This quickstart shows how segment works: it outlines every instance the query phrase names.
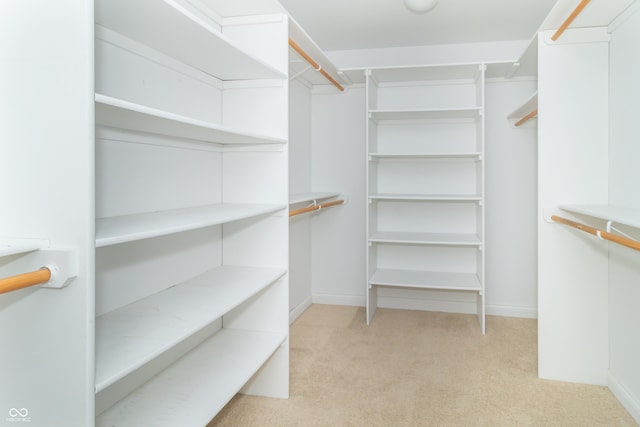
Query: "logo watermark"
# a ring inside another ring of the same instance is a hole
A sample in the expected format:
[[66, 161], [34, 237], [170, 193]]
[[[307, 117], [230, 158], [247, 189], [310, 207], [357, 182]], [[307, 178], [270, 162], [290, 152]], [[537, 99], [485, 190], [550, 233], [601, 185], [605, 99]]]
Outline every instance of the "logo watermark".
[[29, 417], [29, 412], [27, 408], [16, 408], [14, 407], [9, 409], [8, 415], [10, 416], [5, 419], [6, 422], [14, 423], [25, 422], [31, 422], [31, 417]]

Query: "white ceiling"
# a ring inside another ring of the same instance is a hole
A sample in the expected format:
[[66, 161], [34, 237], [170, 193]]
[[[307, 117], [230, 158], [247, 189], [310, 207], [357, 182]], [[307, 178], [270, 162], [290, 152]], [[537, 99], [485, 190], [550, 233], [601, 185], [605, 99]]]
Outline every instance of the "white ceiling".
[[324, 51], [340, 50], [466, 43], [512, 40], [530, 40], [557, 0], [439, 0], [438, 5], [430, 12], [419, 14], [409, 11], [404, 5], [403, 0], [278, 0], [317, 44]]

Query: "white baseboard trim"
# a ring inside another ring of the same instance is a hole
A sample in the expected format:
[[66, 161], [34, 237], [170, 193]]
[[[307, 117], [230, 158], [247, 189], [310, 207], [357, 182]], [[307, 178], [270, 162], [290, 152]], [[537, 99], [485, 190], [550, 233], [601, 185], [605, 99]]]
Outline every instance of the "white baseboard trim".
[[607, 373], [607, 385], [614, 395], [618, 400], [634, 419], [634, 420], [640, 424], [640, 398], [632, 394], [625, 385], [610, 372]]
[[364, 307], [366, 304], [365, 295], [353, 295], [333, 294], [329, 294], [313, 293], [311, 299], [313, 303], [322, 304], [337, 305], [356, 306], [360, 306]]
[[511, 317], [522, 318], [537, 319], [538, 315], [537, 311], [537, 307], [517, 306], [493, 305], [486, 305], [485, 309], [487, 315], [492, 315], [504, 317]]
[[[389, 308], [457, 313], [476, 314], [476, 302], [435, 299], [409, 298], [390, 296], [378, 296], [378, 307]], [[537, 308], [525, 306], [486, 305], [486, 314], [504, 317], [511, 317], [537, 319]], [[352, 295], [332, 294], [314, 293], [311, 298], [311, 303], [354, 306], [366, 306], [365, 296]], [[308, 306], [301, 310], [304, 311]]]
[[290, 310], [290, 317], [289, 321], [291, 325], [305, 310], [311, 306], [312, 302], [311, 296], [307, 297], [305, 300], [295, 307], [291, 309]]

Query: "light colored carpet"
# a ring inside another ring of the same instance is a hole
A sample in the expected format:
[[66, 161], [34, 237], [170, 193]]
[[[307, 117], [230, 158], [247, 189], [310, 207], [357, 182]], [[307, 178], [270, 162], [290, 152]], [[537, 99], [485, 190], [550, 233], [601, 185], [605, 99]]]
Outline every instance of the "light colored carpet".
[[585, 426], [637, 426], [635, 422], [606, 387], [593, 386], [541, 380], [537, 378], [537, 325], [535, 320], [488, 316], [486, 336], [481, 336], [476, 316], [416, 311], [379, 309], [371, 325], [366, 326], [364, 308], [313, 304], [290, 328], [291, 375], [289, 400], [238, 395], [218, 414], [208, 427], [235, 426]]

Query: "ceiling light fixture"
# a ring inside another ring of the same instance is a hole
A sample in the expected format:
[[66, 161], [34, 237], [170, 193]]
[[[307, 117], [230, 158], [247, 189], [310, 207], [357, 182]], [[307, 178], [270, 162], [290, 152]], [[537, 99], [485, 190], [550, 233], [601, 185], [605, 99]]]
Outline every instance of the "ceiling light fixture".
[[416, 13], [423, 13], [429, 11], [434, 8], [437, 4], [438, 0], [404, 0], [405, 6], [410, 10]]

